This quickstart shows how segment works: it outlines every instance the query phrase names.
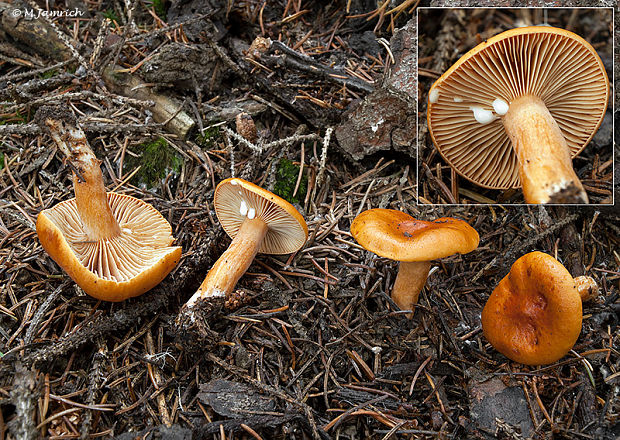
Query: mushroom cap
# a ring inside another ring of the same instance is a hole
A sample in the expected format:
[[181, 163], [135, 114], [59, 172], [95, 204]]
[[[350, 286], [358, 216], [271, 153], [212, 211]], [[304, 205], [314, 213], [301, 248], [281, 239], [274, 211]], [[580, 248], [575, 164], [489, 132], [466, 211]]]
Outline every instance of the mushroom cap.
[[563, 357], [573, 347], [579, 336], [582, 325], [582, 302], [572, 276], [564, 266], [550, 255], [540, 252], [531, 252], [519, 258], [513, 265], [508, 275], [502, 279], [490, 296], [482, 312], [482, 326], [484, 335], [496, 350], [514, 361], [530, 365], [539, 365], [552, 363]]
[[518, 161], [504, 128], [501, 117], [515, 98], [525, 95], [535, 95], [541, 99], [559, 126], [573, 157], [584, 149], [602, 122], [608, 104], [609, 84], [604, 65], [591, 45], [578, 35], [562, 29], [542, 26], [533, 26], [508, 30], [493, 37], [480, 44], [463, 56], [434, 83], [430, 90], [427, 115], [429, 132], [439, 152], [457, 173], [483, 187], [498, 189], [517, 188], [521, 186], [518, 171]]
[[259, 218], [267, 224], [268, 230], [258, 250], [259, 253], [272, 254], [286, 254], [296, 252], [305, 244], [308, 234], [308, 229], [305, 221], [301, 214], [290, 203], [276, 195], [252, 183], [239, 178], [229, 178], [219, 183], [214, 194], [214, 206], [218, 219], [226, 233], [232, 238], [236, 236], [243, 221], [247, 218]]
[[476, 230], [464, 221], [452, 218], [440, 218], [430, 222], [418, 220], [403, 212], [397, 210], [383, 209], [370, 209], [359, 214], [351, 224], [351, 233], [360, 245], [379, 256], [398, 261], [412, 262], [417, 261], [428, 261], [449, 256], [458, 253], [465, 254], [477, 248], [479, 241], [479, 236]]
[[140, 295], [159, 284], [178, 263], [181, 256], [181, 247], [170, 245], [173, 241], [171, 226], [155, 208], [144, 202], [131, 196], [108, 192], [107, 196], [109, 205], [121, 229], [119, 236], [89, 242], [78, 213], [75, 199], [67, 200], [39, 213], [36, 226], [38, 237], [44, 249], [61, 268], [89, 295], [101, 300], [116, 302]]

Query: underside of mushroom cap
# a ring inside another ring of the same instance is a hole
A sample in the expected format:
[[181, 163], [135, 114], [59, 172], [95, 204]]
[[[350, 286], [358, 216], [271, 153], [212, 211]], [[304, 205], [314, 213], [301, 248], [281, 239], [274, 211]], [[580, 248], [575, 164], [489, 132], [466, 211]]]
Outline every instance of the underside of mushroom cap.
[[170, 246], [174, 239], [171, 233], [171, 227], [158, 211], [150, 205], [134, 197], [108, 192], [107, 196], [109, 205], [120, 227], [121, 232], [118, 236], [89, 242], [77, 210], [75, 199], [70, 199], [40, 213], [37, 220], [37, 233], [42, 245], [46, 251], [86, 293], [98, 299], [109, 301], [119, 301], [142, 294], [159, 284], [180, 260], [181, 248], [177, 246]]
[[221, 181], [216, 189], [214, 197], [214, 205], [218, 219], [226, 233], [232, 238], [236, 236], [243, 221], [247, 218], [251, 219], [256, 218], [260, 219], [267, 224], [268, 230], [258, 250], [259, 253], [272, 254], [286, 254], [295, 252], [304, 245], [308, 234], [306, 222], [299, 212], [287, 201], [268, 191], [250, 182], [237, 178], [232, 178]]
[[502, 124], [502, 118], [511, 102], [517, 97], [531, 95], [540, 97], [558, 125], [574, 157], [586, 146], [602, 122], [607, 106], [609, 87], [605, 69], [595, 50], [581, 37], [568, 31], [551, 27], [536, 26], [509, 30], [489, 39], [466, 54], [435, 82], [430, 91], [427, 116], [429, 131], [440, 154], [459, 174], [483, 187], [501, 189], [520, 188], [517, 158]]
[[358, 243], [368, 250], [380, 256], [394, 260], [407, 262], [420, 261], [428, 261], [449, 256], [458, 253], [465, 254], [477, 248], [479, 241], [479, 236], [476, 230], [464, 221], [452, 218], [440, 218], [433, 221], [427, 221], [417, 220], [405, 213], [400, 211], [387, 209], [372, 209], [363, 212], [355, 218], [351, 225], [351, 232]]
[[484, 335], [494, 348], [512, 360], [525, 364], [538, 365], [553, 363], [565, 355], [574, 345], [581, 331], [582, 319], [582, 302], [572, 277], [565, 267], [551, 256], [541, 252], [532, 252], [521, 257], [513, 265], [509, 274], [503, 278], [490, 296], [482, 312], [482, 324]]

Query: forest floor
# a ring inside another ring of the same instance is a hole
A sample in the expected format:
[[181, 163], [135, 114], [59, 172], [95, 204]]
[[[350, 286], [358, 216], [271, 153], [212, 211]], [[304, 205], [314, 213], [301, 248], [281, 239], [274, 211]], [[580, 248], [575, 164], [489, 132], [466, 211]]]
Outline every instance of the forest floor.
[[[432, 203], [520, 202], [521, 193], [483, 190], [452, 174], [423, 134], [418, 142], [416, 126], [424, 133], [427, 89], [440, 74], [478, 41], [527, 19], [538, 24], [542, 10], [463, 10], [457, 13], [426, 9], [418, 30], [416, 2], [332, 1], [162, 1], [90, 2], [82, 17], [23, 18], [33, 3], [0, 2], [0, 438], [95, 438], [246, 439], [529, 438], [616, 439], [620, 434], [620, 268], [620, 211], [611, 204], [620, 166], [613, 167], [611, 105], [597, 136], [574, 165], [597, 206], [441, 205]], [[71, 171], [49, 135], [34, 122], [34, 114], [41, 105], [61, 105], [75, 114], [101, 164], [107, 188], [149, 202], [165, 216], [183, 253], [180, 263], [159, 286], [139, 297], [118, 303], [101, 302], [85, 294], [40, 247], [35, 228], [37, 213], [73, 196]], [[582, 333], [570, 354], [550, 365], [534, 367], [512, 362], [495, 350], [482, 335], [480, 313], [491, 292], [519, 256], [536, 249], [556, 257], [574, 276], [591, 275], [599, 285], [598, 297], [584, 304]], [[201, 340], [176, 328], [175, 317], [230, 242], [212, 208], [216, 184], [232, 176], [244, 178], [289, 199], [308, 222], [309, 238], [303, 249], [290, 256], [259, 255], [236, 287], [246, 296], [240, 308], [219, 310], [209, 318], [209, 338]], [[465, 220], [481, 235], [478, 249], [434, 262], [412, 320], [389, 297], [399, 263], [366, 252], [349, 233], [352, 220], [363, 210], [380, 207], [401, 210], [423, 221], [448, 216]], [[548, 22], [589, 37], [612, 76], [612, 20], [610, 14], [600, 10], [549, 10]], [[244, 139], [235, 118], [243, 111], [258, 131]], [[55, 2], [55, 11], [74, 11], [77, 2]], [[416, 77], [418, 34], [421, 74]]]

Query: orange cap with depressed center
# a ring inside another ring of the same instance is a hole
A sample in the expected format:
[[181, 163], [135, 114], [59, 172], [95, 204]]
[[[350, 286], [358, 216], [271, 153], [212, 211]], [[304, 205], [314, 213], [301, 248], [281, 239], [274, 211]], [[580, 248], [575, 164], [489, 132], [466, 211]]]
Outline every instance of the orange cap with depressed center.
[[490, 296], [482, 312], [482, 326], [484, 335], [496, 350], [514, 361], [530, 365], [540, 365], [553, 363], [563, 357], [574, 345], [580, 333], [582, 324], [582, 301], [573, 278], [565, 267], [554, 258], [542, 252], [531, 252], [518, 259], [513, 265], [508, 275], [502, 279]]
[[401, 211], [386, 209], [370, 209], [359, 214], [351, 224], [351, 233], [364, 248], [380, 256], [397, 261], [411, 262], [416, 261], [428, 261], [449, 256], [458, 253], [465, 254], [477, 248], [479, 241], [479, 236], [476, 230], [464, 221], [452, 218], [440, 218], [430, 222], [418, 220]]

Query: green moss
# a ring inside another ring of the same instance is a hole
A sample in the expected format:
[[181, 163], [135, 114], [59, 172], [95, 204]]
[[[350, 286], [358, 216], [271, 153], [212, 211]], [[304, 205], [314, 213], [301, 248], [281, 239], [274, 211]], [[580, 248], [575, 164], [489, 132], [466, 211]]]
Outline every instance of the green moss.
[[152, 0], [152, 5], [154, 10], [158, 17], [160, 17], [165, 23], [166, 19], [166, 15], [165, 0]]
[[108, 9], [102, 13], [103, 17], [106, 18], [107, 18], [113, 22], [120, 23], [120, 20], [113, 9]]
[[4, 168], [4, 153], [0, 152], [0, 170]]
[[284, 158], [280, 160], [276, 169], [276, 181], [273, 192], [291, 203], [299, 203], [305, 199], [308, 181], [307, 175], [303, 173], [297, 193], [293, 197], [293, 194], [299, 173], [300, 167], [289, 160]]
[[48, 79], [58, 74], [58, 72], [54, 69], [50, 69], [52, 70], [49, 70], [40, 74], [40, 78], [43, 79]]
[[207, 128], [201, 133], [196, 134], [195, 142], [203, 148], [212, 148], [218, 140], [220, 133], [219, 126], [212, 126]]
[[132, 151], [140, 156], [126, 155], [123, 168], [125, 173], [131, 173], [136, 167], [141, 166], [140, 170], [132, 177], [131, 182], [136, 185], [146, 185], [147, 188], [153, 188], [158, 187], [170, 172], [179, 173], [182, 163], [182, 159], [178, 156], [173, 148], [169, 146], [166, 140], [160, 137], [153, 141], [141, 144], [136, 151]]
[[19, 124], [24, 124], [28, 123], [28, 119], [27, 115], [22, 115], [18, 110], [14, 115], [12, 114], [8, 114], [5, 116], [0, 116], [0, 125]]

